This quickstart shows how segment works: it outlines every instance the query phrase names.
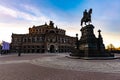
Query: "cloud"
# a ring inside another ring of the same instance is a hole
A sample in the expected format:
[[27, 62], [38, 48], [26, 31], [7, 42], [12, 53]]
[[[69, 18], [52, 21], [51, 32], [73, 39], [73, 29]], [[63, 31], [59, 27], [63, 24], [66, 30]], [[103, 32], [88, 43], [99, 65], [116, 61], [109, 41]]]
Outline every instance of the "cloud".
[[29, 6], [29, 9], [28, 8], [27, 6], [28, 11], [30, 9], [30, 12], [34, 12], [34, 15], [28, 12], [25, 12], [24, 10], [24, 12], [18, 9], [14, 9], [4, 6], [0, 5], [0, 13], [1, 11], [0, 16], [0, 30], [1, 30], [0, 34], [2, 34], [0, 38], [1, 42], [3, 40], [9, 41], [7, 42], [11, 42], [11, 35], [12, 33], [16, 33], [19, 34], [28, 32], [28, 29], [30, 26], [39, 24], [39, 25], [44, 23], [42, 22], [48, 21], [49, 19], [49, 18], [41, 14], [42, 15], [38, 15], [38, 13], [42, 13], [38, 10], [37, 11], [37, 7], [36, 9]]
[[[30, 6], [24, 6], [27, 10], [31, 10], [29, 11], [35, 14], [35, 15], [25, 12], [23, 12], [19, 10], [15, 10], [4, 6], [0, 5], [0, 9], [1, 13], [0, 14], [2, 17], [1, 21], [3, 18], [5, 21], [5, 18], [8, 22], [8, 18], [11, 22], [13, 19], [13, 21], [18, 20], [27, 20], [25, 21], [35, 22], [36, 21], [37, 23], [38, 19], [40, 21], [47, 21], [48, 19], [46, 16], [42, 15], [40, 11], [35, 8], [34, 8]], [[39, 14], [39, 15], [38, 16], [38, 14]], [[12, 20], [10, 20], [10, 19], [11, 19]]]
[[[20, 24], [16, 23], [13, 24], [9, 23], [11, 24], [7, 23], [9, 24], [1, 23], [0, 24], [0, 28], [1, 32], [0, 30], [1, 37], [0, 35], [0, 41], [4, 40], [10, 42], [11, 42], [11, 37], [12, 33], [22, 34], [23, 33], [28, 33], [28, 28], [30, 25], [25, 23], [23, 24], [24, 23]], [[25, 25], [26, 25], [26, 26], [25, 27]], [[21, 28], [21, 26], [22, 26], [22, 27]], [[24, 27], [23, 28], [23, 26], [24, 26]]]
[[106, 46], [110, 44], [112, 44], [116, 47], [120, 47], [120, 37], [117, 37], [120, 35], [112, 32], [103, 32], [104, 35], [103, 36], [104, 44], [105, 42]]
[[1, 13], [9, 15], [13, 17], [17, 17], [17, 12], [11, 9], [0, 5], [0, 11]]

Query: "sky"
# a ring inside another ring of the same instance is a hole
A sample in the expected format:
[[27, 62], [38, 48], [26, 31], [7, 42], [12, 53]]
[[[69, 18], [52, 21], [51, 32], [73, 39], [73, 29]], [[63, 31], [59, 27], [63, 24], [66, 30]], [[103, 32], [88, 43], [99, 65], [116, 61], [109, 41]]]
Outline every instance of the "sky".
[[76, 33], [80, 34], [79, 35], [79, 39], [81, 37], [81, 33], [80, 31], [81, 27], [80, 25], [80, 21], [83, 15], [83, 12], [86, 8], [88, 11], [91, 7], [93, 9], [92, 16], [92, 23], [94, 26], [94, 32], [97, 38], [98, 36], [98, 29], [101, 29], [102, 32], [101, 32], [105, 46], [106, 45], [112, 44], [116, 47], [120, 47], [120, 0], [0, 0], [0, 41], [5, 40], [3, 41], [11, 42], [11, 37], [12, 33], [20, 34], [24, 34], [28, 33], [28, 28], [34, 26], [32, 25], [36, 25], [36, 26], [44, 24], [46, 21], [48, 24], [51, 19], [55, 24], [55, 26], [57, 26], [62, 29], [65, 29], [67, 35], [75, 37]]

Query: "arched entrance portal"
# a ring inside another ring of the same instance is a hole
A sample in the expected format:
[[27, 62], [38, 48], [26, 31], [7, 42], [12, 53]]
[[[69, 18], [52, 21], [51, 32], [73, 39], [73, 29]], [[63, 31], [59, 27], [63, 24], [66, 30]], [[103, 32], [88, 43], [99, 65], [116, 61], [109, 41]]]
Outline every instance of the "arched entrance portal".
[[50, 48], [50, 53], [54, 53], [55, 52], [55, 48], [54, 45], [51, 45]]

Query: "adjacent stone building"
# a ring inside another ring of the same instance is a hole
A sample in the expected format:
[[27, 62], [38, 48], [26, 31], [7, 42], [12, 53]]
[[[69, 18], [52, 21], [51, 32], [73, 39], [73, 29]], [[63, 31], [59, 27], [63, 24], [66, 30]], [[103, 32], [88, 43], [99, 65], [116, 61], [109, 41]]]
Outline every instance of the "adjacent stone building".
[[36, 26], [31, 27], [33, 28], [29, 28], [29, 33], [27, 34], [14, 34], [13, 32], [12, 36], [11, 49], [12, 52], [18, 52], [19, 50], [23, 52], [24, 53], [43, 53], [48, 52], [52, 53], [59, 52], [59, 53], [66, 52], [71, 52], [72, 48], [75, 47], [75, 42], [76, 38], [75, 37], [71, 37], [66, 35], [66, 31], [62, 29], [60, 29], [54, 26], [54, 24], [51, 20], [49, 24], [49, 26], [46, 22], [44, 25]]

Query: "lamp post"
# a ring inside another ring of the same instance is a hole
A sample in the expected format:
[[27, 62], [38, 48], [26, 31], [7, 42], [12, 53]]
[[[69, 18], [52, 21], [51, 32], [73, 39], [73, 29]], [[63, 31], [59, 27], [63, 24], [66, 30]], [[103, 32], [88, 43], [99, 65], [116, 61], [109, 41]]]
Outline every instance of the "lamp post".
[[76, 48], [79, 49], [79, 43], [78, 38], [78, 34], [76, 34]]

